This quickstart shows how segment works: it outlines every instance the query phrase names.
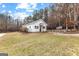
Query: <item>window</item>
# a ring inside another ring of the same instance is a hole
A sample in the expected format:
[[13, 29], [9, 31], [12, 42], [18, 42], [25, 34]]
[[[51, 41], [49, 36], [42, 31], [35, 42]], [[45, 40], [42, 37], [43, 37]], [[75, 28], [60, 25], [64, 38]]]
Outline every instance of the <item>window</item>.
[[43, 29], [45, 29], [45, 26], [43, 26]]
[[28, 27], [31, 28], [31, 27], [32, 26]]
[[38, 29], [38, 26], [35, 26], [35, 29]]

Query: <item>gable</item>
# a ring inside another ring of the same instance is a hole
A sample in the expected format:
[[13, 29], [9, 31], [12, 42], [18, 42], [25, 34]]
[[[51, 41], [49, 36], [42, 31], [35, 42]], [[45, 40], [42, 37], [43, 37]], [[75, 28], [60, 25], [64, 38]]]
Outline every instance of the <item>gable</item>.
[[33, 25], [38, 23], [42, 23], [46, 25], [48, 24], [41, 19], [39, 19], [39, 20], [31, 22], [31, 23], [25, 25], [29, 26], [27, 25]]

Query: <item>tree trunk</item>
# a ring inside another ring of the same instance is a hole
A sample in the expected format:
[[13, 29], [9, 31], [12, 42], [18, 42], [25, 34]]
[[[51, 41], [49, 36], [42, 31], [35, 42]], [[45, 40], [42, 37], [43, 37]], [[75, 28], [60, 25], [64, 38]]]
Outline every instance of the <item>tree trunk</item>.
[[66, 31], [68, 31], [68, 27], [67, 18], [66, 19]]
[[76, 7], [76, 4], [74, 4], [74, 31], [76, 28], [75, 23], [77, 19]]

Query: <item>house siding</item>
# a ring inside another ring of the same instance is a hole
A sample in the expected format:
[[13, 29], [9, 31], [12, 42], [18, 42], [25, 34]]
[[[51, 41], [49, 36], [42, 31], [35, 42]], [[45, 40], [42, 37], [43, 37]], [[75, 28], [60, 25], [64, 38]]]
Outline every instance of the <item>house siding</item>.
[[[28, 32], [40, 32], [40, 24], [41, 22], [44, 27], [44, 29], [42, 26], [41, 31], [42, 32], [48, 31], [47, 30], [47, 24], [43, 21], [39, 20], [41, 21], [37, 21], [37, 22], [25, 25], [26, 28], [27, 26]], [[35, 26], [38, 26], [38, 28], [35, 28]]]

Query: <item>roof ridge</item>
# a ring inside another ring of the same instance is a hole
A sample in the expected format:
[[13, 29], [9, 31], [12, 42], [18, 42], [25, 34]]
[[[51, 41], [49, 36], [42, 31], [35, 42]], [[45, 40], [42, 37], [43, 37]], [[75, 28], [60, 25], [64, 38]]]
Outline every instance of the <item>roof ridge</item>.
[[45, 20], [40, 19], [38, 20], [36, 20], [29, 23], [27, 23], [27, 25], [32, 23], [42, 20], [43, 21]]

